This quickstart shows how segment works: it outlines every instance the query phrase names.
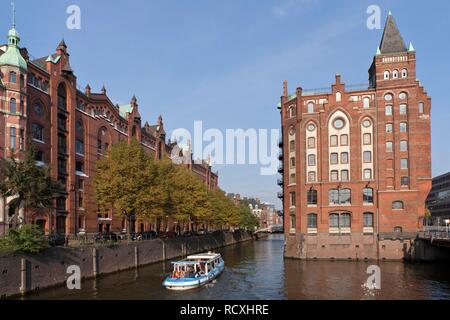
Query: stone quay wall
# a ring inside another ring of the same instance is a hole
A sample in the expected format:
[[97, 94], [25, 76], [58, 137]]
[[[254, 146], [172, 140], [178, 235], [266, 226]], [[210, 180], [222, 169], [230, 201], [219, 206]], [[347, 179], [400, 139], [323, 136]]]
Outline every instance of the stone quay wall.
[[169, 240], [157, 240], [138, 242], [124, 243], [108, 246], [89, 246], [77, 248], [56, 247], [46, 250], [39, 254], [20, 254], [14, 255], [0, 254], [0, 299], [5, 299], [13, 296], [26, 294], [34, 291], [64, 284], [70, 275], [66, 272], [69, 266], [80, 266], [82, 279], [94, 278], [102, 275], [126, 270], [169, 260], [196, 253], [206, 252], [253, 239], [253, 234], [242, 231], [237, 231], [233, 233], [223, 232], [204, 236], [184, 238], [177, 238]]

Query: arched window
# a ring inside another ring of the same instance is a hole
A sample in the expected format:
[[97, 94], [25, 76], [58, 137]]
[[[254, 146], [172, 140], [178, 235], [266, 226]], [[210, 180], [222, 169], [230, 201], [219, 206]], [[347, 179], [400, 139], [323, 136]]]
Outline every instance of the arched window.
[[10, 113], [12, 114], [16, 114], [17, 112], [17, 104], [16, 99], [12, 98], [10, 100]]
[[311, 189], [307, 191], [307, 204], [310, 205], [317, 205], [318, 201], [318, 194], [317, 190]]
[[408, 93], [404, 92], [401, 92], [399, 95], [399, 99], [402, 100], [406, 100], [408, 97]]
[[67, 111], [67, 97], [66, 88], [64, 83], [61, 83], [58, 87], [58, 108], [63, 109], [61, 110]]
[[335, 189], [333, 189], [329, 191], [329, 201], [330, 205], [338, 205], [339, 203], [339, 190]]
[[83, 125], [81, 121], [77, 121], [76, 124], [76, 133], [79, 135], [84, 136], [84, 129]]
[[337, 214], [330, 214], [329, 219], [329, 227], [332, 228], [339, 228], [339, 215]]
[[107, 129], [103, 127], [99, 130], [97, 140], [97, 152], [99, 155], [106, 154], [109, 148], [109, 145], [107, 137]]
[[373, 204], [374, 200], [374, 190], [371, 188], [364, 188], [363, 191], [363, 202], [366, 204]]
[[339, 221], [339, 226], [342, 228], [351, 228], [351, 215], [347, 213], [345, 213], [341, 215]]
[[16, 72], [12, 71], [9, 74], [9, 82], [12, 83], [17, 83], [17, 76]]
[[384, 80], [389, 80], [390, 78], [390, 72], [389, 71], [385, 71], [384, 74]]
[[363, 217], [364, 228], [373, 228], [374, 226], [374, 217], [373, 213], [365, 213], [364, 212]]
[[316, 147], [316, 141], [315, 137], [311, 137], [309, 138], [308, 139], [308, 149], [315, 149]]
[[339, 193], [339, 198], [340, 204], [351, 204], [351, 189], [341, 189]]
[[393, 79], [398, 79], [399, 74], [398, 70], [394, 70], [392, 74]]
[[366, 97], [363, 99], [363, 108], [365, 109], [369, 109], [370, 107], [370, 98]]
[[307, 112], [310, 113], [314, 113], [314, 104], [313, 102], [309, 102], [307, 106]]
[[407, 69], [403, 69], [401, 73], [401, 77], [404, 79], [406, 79], [408, 76], [408, 71]]
[[403, 210], [404, 208], [404, 202], [402, 201], [394, 201], [392, 204], [392, 209], [397, 210]]
[[341, 102], [342, 98], [342, 94], [339, 92], [337, 92], [336, 95], [336, 102]]
[[318, 224], [317, 223], [317, 214], [316, 214], [310, 213], [312, 214], [308, 214], [307, 219], [307, 224], [309, 229], [317, 229]]
[[290, 118], [295, 117], [296, 115], [296, 108], [294, 106], [290, 106], [292, 107], [289, 107], [288, 112]]
[[314, 155], [309, 155], [308, 158], [308, 166], [315, 166], [316, 164], [316, 156]]
[[394, 233], [402, 233], [403, 232], [403, 228], [399, 226], [398, 226], [394, 228]]

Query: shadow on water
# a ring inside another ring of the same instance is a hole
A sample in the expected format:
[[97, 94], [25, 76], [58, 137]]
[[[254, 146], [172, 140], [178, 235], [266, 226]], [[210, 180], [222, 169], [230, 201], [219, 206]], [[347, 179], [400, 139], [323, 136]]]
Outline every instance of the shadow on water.
[[439, 265], [406, 264], [399, 262], [390, 262], [380, 263], [381, 271], [381, 291], [370, 291], [363, 286], [368, 277], [366, 270], [372, 263], [355, 262], [307, 261], [283, 260], [284, 237], [280, 236], [273, 236], [269, 238], [228, 247], [219, 250], [226, 263], [226, 270], [214, 283], [188, 292], [172, 292], [164, 289], [161, 285], [164, 278], [171, 269], [170, 262], [157, 264], [142, 268], [137, 271], [133, 270], [105, 276], [95, 280], [83, 281], [82, 290], [72, 291], [62, 287], [46, 290], [27, 297], [27, 299], [100, 299], [150, 300], [158, 299], [167, 300], [251, 300], [273, 300], [290, 299], [294, 300], [317, 299], [450, 299], [450, 274], [446, 271], [449, 266]]

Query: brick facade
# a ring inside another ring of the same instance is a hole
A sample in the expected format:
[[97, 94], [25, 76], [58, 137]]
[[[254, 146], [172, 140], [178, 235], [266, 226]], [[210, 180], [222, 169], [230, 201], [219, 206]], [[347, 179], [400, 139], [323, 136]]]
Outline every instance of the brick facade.
[[[91, 233], [102, 231], [121, 232], [126, 226], [126, 222], [115, 216], [113, 212], [98, 212], [93, 193], [93, 178], [96, 173], [96, 161], [103, 157], [110, 146], [120, 141], [130, 141], [137, 138], [147, 153], [159, 159], [166, 155], [170, 156], [177, 144], [166, 140], [163, 119], [159, 117], [155, 125], [142, 124], [137, 100], [134, 96], [128, 105], [115, 105], [109, 98], [104, 87], [99, 94], [92, 92], [89, 85], [83, 90], [79, 90], [77, 79], [70, 65], [70, 55], [63, 40], [52, 55], [36, 60], [30, 60], [26, 49], [20, 48], [20, 54], [27, 64], [20, 66], [10, 62], [0, 65], [1, 74], [0, 83], [0, 158], [8, 156], [11, 149], [17, 150], [19, 159], [24, 157], [24, 150], [32, 143], [38, 151], [37, 165], [50, 165], [52, 177], [62, 182], [66, 187], [67, 194], [57, 200], [53, 209], [48, 211], [39, 211], [21, 212], [21, 217], [25, 223], [35, 223], [41, 225], [47, 233], [76, 234], [81, 230]], [[201, 178], [210, 189], [218, 189], [218, 175], [212, 171], [210, 164], [205, 163], [187, 166]], [[8, 199], [0, 199], [0, 235], [4, 234], [9, 226]], [[17, 46], [8, 45], [0, 46], [0, 57], [9, 51], [19, 47], [20, 40], [14, 27], [13, 30], [17, 35], [10, 36], [10, 41], [17, 42]], [[139, 231], [148, 231], [153, 227], [150, 221], [133, 221], [132, 230]], [[16, 108], [9, 102], [14, 98], [16, 102]], [[10, 79], [11, 72], [14, 72], [16, 79]]]
[[412, 46], [406, 47], [391, 15], [389, 15], [381, 44], [369, 71], [369, 85], [364, 87], [345, 86], [338, 74], [329, 91], [308, 91], [298, 88], [295, 94], [289, 96], [286, 81], [280, 104], [283, 134], [282, 153], [283, 166], [279, 169], [284, 178], [280, 181], [283, 188], [282, 198], [285, 212], [286, 256], [307, 259], [319, 258], [360, 259], [401, 258], [406, 256], [411, 244], [404, 241], [415, 236], [420, 227], [420, 219], [425, 213], [425, 201], [431, 186], [431, 136], [430, 123], [431, 99], [416, 78], [416, 52]]

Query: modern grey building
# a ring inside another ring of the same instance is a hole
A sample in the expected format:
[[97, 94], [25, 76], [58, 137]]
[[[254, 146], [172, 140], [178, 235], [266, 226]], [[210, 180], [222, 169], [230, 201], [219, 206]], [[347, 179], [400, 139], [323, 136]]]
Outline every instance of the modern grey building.
[[446, 218], [450, 218], [450, 171], [449, 173], [439, 176], [433, 179], [432, 185], [432, 189], [427, 200], [427, 207], [431, 212], [433, 217]]

